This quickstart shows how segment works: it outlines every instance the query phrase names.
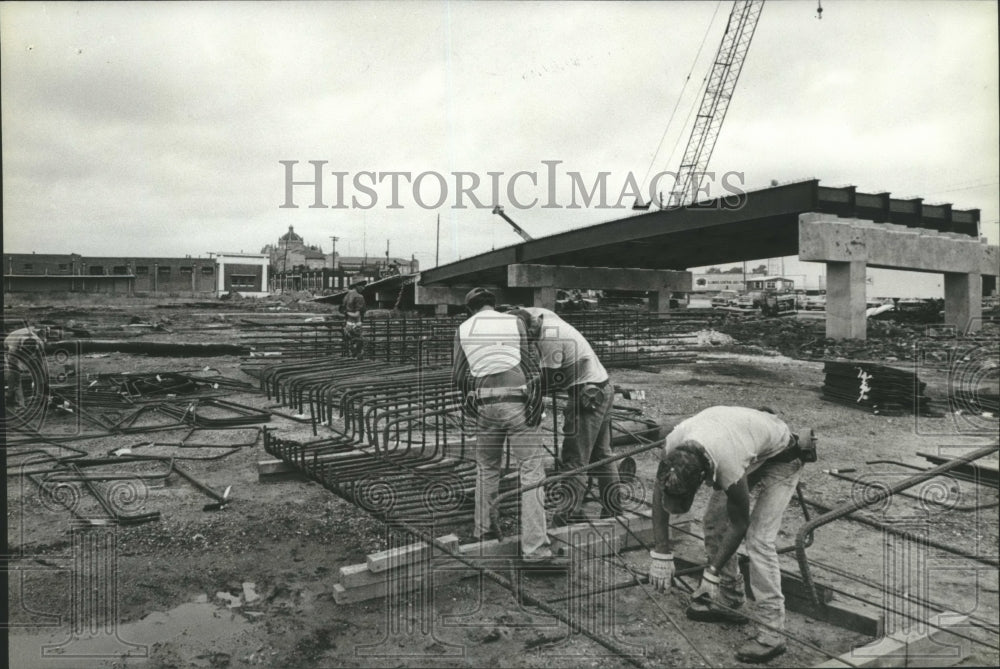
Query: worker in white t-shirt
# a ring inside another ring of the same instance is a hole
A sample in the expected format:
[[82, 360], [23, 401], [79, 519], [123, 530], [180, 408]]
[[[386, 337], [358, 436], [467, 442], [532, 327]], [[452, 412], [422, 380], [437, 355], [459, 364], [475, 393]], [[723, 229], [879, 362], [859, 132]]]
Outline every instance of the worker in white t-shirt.
[[[481, 540], [499, 537], [499, 509], [495, 502], [498, 495], [505, 453], [519, 462], [520, 487], [531, 487], [545, 479], [544, 460], [546, 453], [538, 427], [541, 413], [541, 400], [537, 348], [529, 341], [521, 319], [495, 310], [496, 296], [490, 291], [481, 287], [470, 290], [464, 302], [471, 316], [459, 326], [455, 337], [453, 371], [453, 383], [463, 393], [465, 412], [476, 420], [476, 441], [474, 452], [477, 463], [474, 536]], [[547, 533], [543, 488], [539, 486], [521, 493], [520, 526], [521, 557], [526, 564], [555, 566], [563, 561], [553, 553]]]
[[[766, 662], [786, 650], [783, 634], [785, 614], [778, 557], [775, 546], [783, 515], [798, 482], [803, 462], [815, 461], [815, 441], [810, 430], [796, 434], [769, 410], [715, 405], [677, 424], [667, 437], [659, 466], [653, 497], [653, 525], [656, 547], [651, 553], [650, 581], [657, 590], [667, 590], [674, 573], [668, 523], [670, 514], [687, 513], [702, 482], [714, 489], [703, 519], [704, 539], [709, 564], [686, 612], [689, 618], [699, 621], [741, 623], [748, 619], [740, 612], [745, 600], [742, 579], [734, 555], [745, 539], [750, 566], [750, 584], [756, 603], [756, 619], [763, 623], [751, 639], [738, 650], [735, 657], [741, 662]], [[759, 485], [760, 493], [751, 511], [750, 490]]]

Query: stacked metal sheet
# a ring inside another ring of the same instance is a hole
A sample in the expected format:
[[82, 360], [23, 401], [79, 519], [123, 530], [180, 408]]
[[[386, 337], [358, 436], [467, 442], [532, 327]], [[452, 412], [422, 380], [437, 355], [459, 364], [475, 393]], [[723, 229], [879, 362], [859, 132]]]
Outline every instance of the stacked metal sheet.
[[827, 361], [824, 366], [825, 380], [822, 389], [823, 399], [883, 415], [930, 414], [930, 398], [924, 394], [926, 383], [920, 381], [916, 373], [870, 362], [850, 361], [841, 362]]

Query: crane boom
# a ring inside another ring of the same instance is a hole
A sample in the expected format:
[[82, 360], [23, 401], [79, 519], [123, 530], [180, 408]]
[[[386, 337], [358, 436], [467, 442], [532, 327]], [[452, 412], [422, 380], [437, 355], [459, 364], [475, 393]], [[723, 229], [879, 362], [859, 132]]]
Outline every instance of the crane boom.
[[524, 241], [533, 241], [534, 238], [516, 223], [504, 212], [504, 208], [497, 204], [494, 208], [492, 213], [501, 216], [514, 230]]
[[698, 193], [739, 77], [764, 4], [764, 0], [736, 0], [732, 9], [706, 87], [668, 202], [666, 207], [678, 207], [690, 203]]

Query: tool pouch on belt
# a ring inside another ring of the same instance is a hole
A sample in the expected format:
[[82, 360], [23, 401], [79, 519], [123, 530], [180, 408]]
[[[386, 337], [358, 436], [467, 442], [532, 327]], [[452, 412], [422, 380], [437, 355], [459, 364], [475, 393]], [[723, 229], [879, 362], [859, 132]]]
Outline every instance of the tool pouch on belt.
[[818, 458], [817, 447], [817, 440], [813, 430], [810, 428], [799, 436], [797, 445], [800, 453], [799, 458], [803, 463], [811, 463], [816, 462]]
[[816, 462], [818, 458], [817, 449], [817, 440], [814, 432], [810, 427], [799, 434], [792, 437], [793, 444], [781, 452], [769, 459], [778, 462], [791, 462], [795, 460], [799, 460], [803, 463], [811, 463]]
[[579, 393], [579, 400], [581, 409], [592, 412], [599, 410], [604, 404], [606, 396], [605, 397], [606, 388], [600, 385], [588, 383], [583, 386]]

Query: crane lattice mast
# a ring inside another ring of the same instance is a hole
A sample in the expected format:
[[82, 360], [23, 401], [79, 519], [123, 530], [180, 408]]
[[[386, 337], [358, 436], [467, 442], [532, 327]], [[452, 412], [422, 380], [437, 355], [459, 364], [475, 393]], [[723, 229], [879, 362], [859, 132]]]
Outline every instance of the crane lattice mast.
[[675, 183], [668, 200], [667, 207], [679, 207], [690, 203], [698, 192], [739, 77], [764, 4], [764, 0], [738, 1], [731, 11], [723, 38], [720, 44], [678, 173]]

